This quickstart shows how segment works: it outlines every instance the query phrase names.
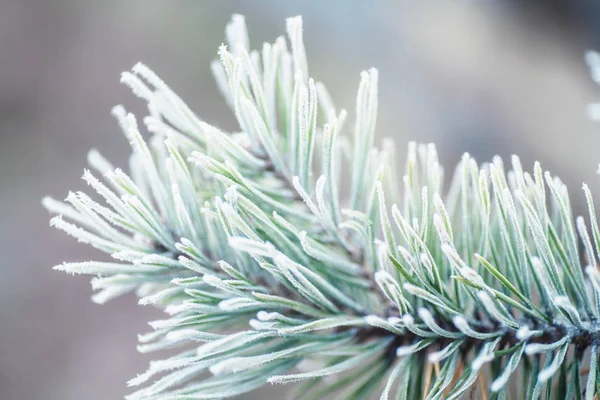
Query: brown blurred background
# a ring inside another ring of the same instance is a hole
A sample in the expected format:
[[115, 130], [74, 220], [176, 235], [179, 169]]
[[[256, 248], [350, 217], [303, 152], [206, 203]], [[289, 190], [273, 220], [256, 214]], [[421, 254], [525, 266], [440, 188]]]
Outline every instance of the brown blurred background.
[[[305, 39], [313, 76], [326, 82], [338, 104], [352, 109], [360, 71], [374, 65], [381, 71], [379, 136], [394, 136], [401, 151], [408, 140], [435, 141], [448, 169], [466, 150], [482, 161], [497, 153], [505, 157], [518, 152], [530, 168], [534, 158], [572, 184], [573, 203], [581, 210], [580, 184], [585, 180], [600, 194], [595, 171], [599, 161], [600, 127], [586, 119], [585, 105], [599, 97], [600, 89], [592, 83], [582, 56], [587, 48], [600, 48], [600, 2], [579, 0], [499, 1], [274, 1], [141, 1], [0, 0], [0, 400], [91, 400], [118, 399], [128, 392], [124, 382], [145, 369], [150, 357], [136, 353], [136, 334], [148, 331], [147, 320], [159, 316], [159, 311], [137, 306], [134, 297], [125, 297], [102, 307], [90, 303], [88, 277], [71, 278], [50, 269], [63, 260], [86, 260], [99, 255], [47, 226], [48, 217], [39, 202], [46, 193], [63, 199], [69, 189], [83, 188], [80, 178], [88, 149], [95, 147], [123, 167], [129, 147], [108, 113], [113, 104], [124, 103], [129, 109], [143, 111], [142, 105], [119, 82], [119, 73], [141, 60], [158, 72], [204, 119], [227, 129], [236, 127], [210, 76], [209, 64], [224, 37], [223, 30], [232, 12], [246, 14], [254, 47], [284, 32], [284, 17], [303, 14], [305, 22]], [[253, 398], [279, 398], [272, 389]]]

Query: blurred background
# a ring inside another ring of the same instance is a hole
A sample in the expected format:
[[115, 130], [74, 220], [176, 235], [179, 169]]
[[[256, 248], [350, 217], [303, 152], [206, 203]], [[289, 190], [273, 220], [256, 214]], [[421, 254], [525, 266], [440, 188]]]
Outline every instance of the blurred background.
[[[446, 168], [451, 168], [465, 150], [482, 162], [498, 155], [520, 154], [529, 170], [536, 159], [571, 185], [575, 210], [582, 210], [581, 182], [586, 180], [599, 196], [600, 183], [595, 175], [599, 160], [600, 126], [586, 119], [585, 105], [600, 98], [600, 89], [590, 80], [583, 56], [588, 48], [600, 49], [600, 2], [579, 0], [499, 1], [274, 1], [141, 1], [0, 0], [0, 399], [91, 400], [117, 399], [129, 392], [124, 382], [146, 368], [149, 357], [136, 353], [136, 334], [148, 331], [147, 321], [161, 314], [156, 310], [137, 306], [134, 297], [125, 297], [102, 307], [90, 303], [89, 277], [69, 277], [50, 269], [59, 262], [101, 258], [99, 254], [48, 227], [48, 216], [39, 203], [44, 194], [63, 199], [69, 190], [83, 188], [81, 177], [88, 149], [96, 147], [117, 165], [125, 167], [129, 146], [109, 114], [111, 106], [122, 102], [130, 110], [142, 112], [142, 104], [119, 84], [119, 73], [141, 60], [149, 65], [204, 119], [228, 130], [236, 127], [213, 82], [209, 65], [224, 37], [223, 29], [233, 12], [246, 15], [253, 47], [284, 33], [284, 17], [303, 14], [305, 23], [305, 41], [313, 76], [326, 82], [338, 105], [352, 109], [360, 71], [374, 65], [380, 69], [379, 137], [394, 136], [401, 154], [408, 140], [436, 142]], [[280, 398], [272, 388], [251, 398]]]

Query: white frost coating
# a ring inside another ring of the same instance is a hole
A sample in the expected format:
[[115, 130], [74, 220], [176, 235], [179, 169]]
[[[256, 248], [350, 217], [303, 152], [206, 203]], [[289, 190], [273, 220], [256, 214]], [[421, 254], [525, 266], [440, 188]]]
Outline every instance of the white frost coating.
[[388, 321], [386, 321], [380, 317], [375, 315], [368, 315], [364, 317], [365, 321], [370, 325], [377, 325], [382, 323], [386, 323]]
[[472, 364], [472, 368], [475, 370], [479, 370], [485, 363], [491, 362], [494, 358], [493, 352], [489, 352], [491, 353], [487, 353], [481, 354], [473, 360]]
[[520, 341], [524, 341], [535, 335], [535, 331], [533, 331], [527, 326], [525, 325], [520, 327], [517, 331], [516, 336]]
[[582, 323], [581, 318], [577, 310], [568, 297], [564, 296], [558, 296], [553, 299], [554, 303], [568, 314], [574, 322], [577, 325], [582, 328]]
[[291, 43], [292, 53], [292, 57], [295, 71], [300, 71], [304, 77], [308, 77], [308, 66], [303, 39], [303, 21], [301, 16], [291, 17], [286, 19], [286, 29]]
[[467, 321], [464, 317], [458, 315], [453, 318], [453, 322], [454, 324], [459, 330], [467, 335], [469, 335], [472, 330], [469, 325]]
[[262, 310], [260, 311], [258, 311], [256, 315], [259, 320], [262, 321], [270, 321], [275, 320], [278, 314], [274, 312], [269, 312]]
[[159, 304], [162, 301], [169, 296], [179, 292], [179, 289], [175, 288], [166, 288], [148, 296], [142, 297], [139, 299], [138, 304], [141, 305]]
[[401, 346], [396, 349], [396, 356], [399, 357], [403, 357], [407, 356], [416, 352], [421, 348], [423, 347], [421, 341], [420, 341], [411, 345], [405, 346]]
[[243, 298], [233, 298], [224, 300], [219, 303], [219, 308], [224, 311], [234, 311], [242, 309], [247, 308], [255, 307], [261, 305], [261, 303], [257, 301], [251, 299]]
[[262, 243], [242, 237], [230, 237], [229, 240], [229, 245], [234, 248], [243, 251], [260, 256], [271, 257], [275, 256], [277, 253], [275, 249], [271, 244], [267, 243]]
[[152, 101], [154, 93], [140, 78], [132, 73], [126, 71], [122, 73], [121, 78], [121, 83], [122, 83], [129, 87], [134, 94], [142, 99], [146, 100], [148, 102]]
[[374, 275], [376, 282], [380, 284], [390, 279], [391, 277], [391, 275], [386, 271], [377, 271]]
[[563, 344], [570, 340], [567, 336], [554, 343], [547, 344], [545, 343], [534, 343], [528, 344], [525, 348], [525, 354], [530, 355], [542, 353], [554, 350], [559, 347]]
[[217, 286], [221, 281], [219, 278], [213, 275], [208, 275], [208, 274], [203, 276], [203, 281], [212, 286]]
[[253, 318], [248, 321], [249, 326], [253, 329], [257, 331], [271, 330], [276, 329], [273, 325], [273, 322], [269, 322], [261, 321]]
[[451, 239], [450, 235], [446, 229], [442, 220], [442, 219], [438, 213], [433, 214], [433, 221], [434, 225], [442, 243], [451, 243]]
[[429, 353], [428, 356], [428, 361], [431, 363], [438, 363], [440, 362], [454, 353], [459, 347], [460, 346], [456, 346], [456, 342], [450, 344], [438, 351]]
[[503, 387], [505, 387], [508, 382], [510, 375], [503, 375], [501, 378], [503, 379], [497, 379], [493, 381], [490, 387], [491, 392], [496, 392], [500, 391]]
[[88, 163], [101, 174], [104, 175], [111, 171], [114, 171], [115, 167], [96, 149], [92, 149], [88, 152], [87, 159]]
[[194, 339], [198, 337], [200, 333], [198, 330], [192, 329], [178, 329], [180, 330], [168, 332], [165, 336], [165, 339], [169, 340], [178, 341], [182, 341], [188, 339]]
[[249, 42], [248, 33], [246, 25], [244, 16], [238, 14], [234, 14], [231, 18], [231, 22], [227, 24], [226, 28], [226, 32], [227, 40], [229, 44], [232, 48], [232, 52], [235, 56], [239, 56], [242, 51], [249, 51]]

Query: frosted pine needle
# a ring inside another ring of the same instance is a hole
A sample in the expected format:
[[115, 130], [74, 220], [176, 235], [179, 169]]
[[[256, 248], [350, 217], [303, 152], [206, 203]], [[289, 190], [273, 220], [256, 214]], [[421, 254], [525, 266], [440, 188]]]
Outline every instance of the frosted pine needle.
[[[152, 304], [166, 311], [165, 319], [150, 322], [153, 330], [140, 336], [140, 352], [173, 351], [171, 357], [151, 362], [148, 370], [128, 382], [137, 389], [128, 399], [218, 399], [240, 395], [270, 383], [295, 383], [298, 398], [365, 398], [458, 399], [479, 380], [492, 398], [505, 398], [510, 380], [519, 375], [519, 398], [537, 398], [542, 392], [593, 400], [597, 390], [600, 299], [600, 274], [595, 264], [600, 257], [600, 232], [591, 191], [584, 185], [590, 224], [573, 216], [568, 192], [561, 180], [536, 165], [527, 173], [515, 155], [508, 169], [499, 158], [480, 165], [466, 153], [456, 168], [446, 193], [435, 146], [410, 143], [404, 176], [397, 178], [394, 143], [387, 139], [375, 148], [378, 78], [376, 68], [361, 73], [353, 125], [345, 123], [347, 110], [337, 110], [325, 85], [310, 78], [300, 16], [287, 20], [288, 41], [282, 37], [251, 51], [244, 18], [236, 14], [226, 29], [228, 45], [219, 47], [219, 59], [211, 65], [218, 85], [237, 120], [240, 132], [230, 134], [201, 120], [151, 69], [139, 63], [120, 80], [149, 105], [142, 125], [120, 105], [112, 111], [132, 147], [129, 174], [115, 167], [94, 149], [89, 154], [91, 169], [82, 176], [96, 195], [71, 192], [64, 203], [46, 197], [42, 204], [55, 215], [50, 224], [83, 242], [112, 255], [116, 262], [63, 262], [54, 268], [72, 274], [92, 274], [95, 301], [102, 303], [130, 291], [138, 294], [140, 304]], [[600, 76], [600, 57], [594, 52], [587, 56], [595, 80]], [[340, 198], [341, 184], [351, 188], [347, 198]], [[597, 118], [596, 105], [589, 112]]]

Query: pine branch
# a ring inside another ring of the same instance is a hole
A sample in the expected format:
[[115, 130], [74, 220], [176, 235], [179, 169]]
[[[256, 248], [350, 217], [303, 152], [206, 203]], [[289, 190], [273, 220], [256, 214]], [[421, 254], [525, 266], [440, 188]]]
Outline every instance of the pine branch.
[[[526, 173], [515, 155], [507, 172], [501, 159], [480, 165], [465, 153], [446, 190], [435, 146], [410, 143], [403, 179], [397, 179], [393, 141], [384, 139], [381, 149], [375, 148], [378, 74], [375, 68], [361, 74], [352, 139], [346, 133], [346, 110], [337, 111], [324, 85], [309, 78], [300, 17], [287, 19], [289, 47], [284, 37], [251, 52], [243, 16], [235, 15], [225, 31], [230, 45], [219, 48], [220, 61], [212, 64], [216, 80], [241, 129], [238, 133], [226, 133], [198, 118], [155, 73], [141, 63], [122, 75], [122, 81], [148, 104], [149, 115], [142, 120], [151, 138], [144, 140], [135, 117], [119, 105], [112, 111], [132, 147], [129, 174], [115, 168], [94, 149], [89, 155], [90, 170], [82, 176], [101, 201], [81, 192], [68, 194], [65, 202], [44, 198], [44, 205], [55, 215], [50, 224], [81, 241], [110, 254], [116, 262], [64, 263], [54, 268], [73, 274], [93, 274], [94, 301], [101, 303], [133, 291], [141, 304], [152, 304], [166, 311], [167, 319], [149, 322], [154, 331], [139, 336], [141, 353], [177, 348], [172, 357], [151, 362], [149, 369], [128, 383], [140, 387], [128, 399], [221, 399], [245, 393], [268, 383], [304, 382], [294, 387], [297, 398], [369, 398], [457, 399], [478, 387], [493, 399], [506, 398], [509, 379], [521, 378], [520, 397], [593, 398], [597, 394], [600, 299], [600, 234], [590, 189], [583, 187], [589, 208], [589, 225], [580, 217], [574, 219], [566, 186], [537, 163]], [[591, 52], [587, 58], [595, 77], [600, 69], [600, 56]], [[340, 198], [340, 183], [349, 182], [350, 194]]]

